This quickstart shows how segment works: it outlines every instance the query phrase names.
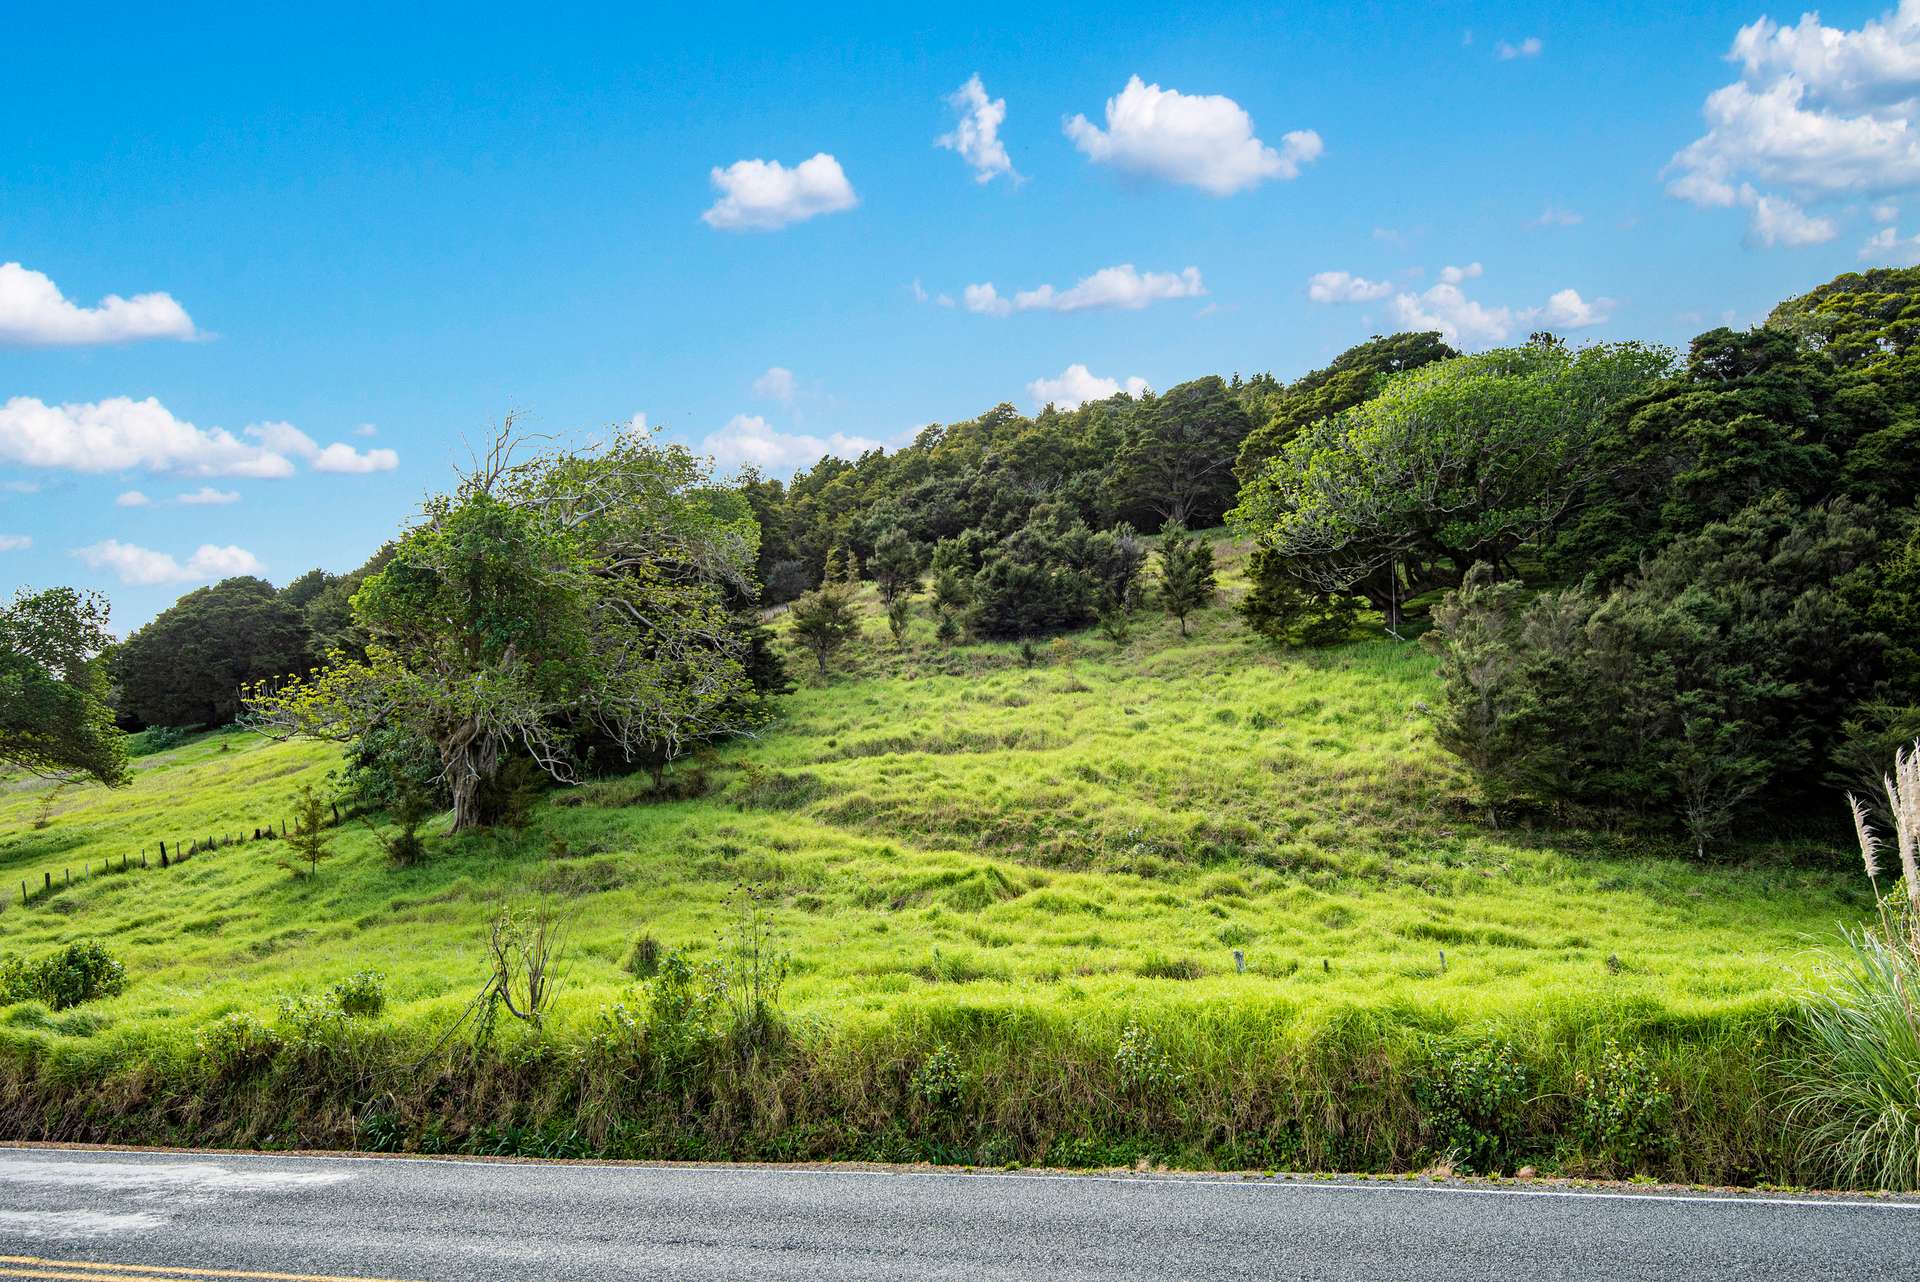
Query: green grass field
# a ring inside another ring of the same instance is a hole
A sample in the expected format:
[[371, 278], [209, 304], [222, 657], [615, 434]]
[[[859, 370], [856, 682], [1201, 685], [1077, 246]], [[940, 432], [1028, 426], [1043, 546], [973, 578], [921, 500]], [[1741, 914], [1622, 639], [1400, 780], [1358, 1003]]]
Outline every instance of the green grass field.
[[[1612, 1034], [1648, 1047], [1674, 1090], [1686, 1151], [1646, 1164], [1692, 1178], [1789, 1178], [1794, 1159], [1755, 1102], [1817, 948], [1872, 902], [1838, 845], [1760, 835], [1704, 866], [1678, 842], [1593, 832], [1488, 828], [1463, 777], [1433, 745], [1421, 708], [1433, 665], [1418, 647], [1385, 638], [1321, 652], [1281, 652], [1256, 640], [1227, 607], [1194, 616], [1187, 640], [1170, 620], [1148, 615], [1125, 646], [1086, 633], [1055, 644], [1029, 669], [1012, 646], [937, 647], [924, 617], [902, 653], [869, 599], [866, 640], [825, 685], [796, 657], [801, 684], [767, 732], [678, 767], [680, 781], [705, 771], [705, 795], [665, 803], [646, 797], [644, 775], [553, 792], [525, 831], [436, 840], [426, 864], [393, 868], [361, 825], [346, 823], [316, 878], [290, 876], [281, 842], [239, 843], [160, 870], [157, 845], [247, 833], [290, 815], [297, 788], [324, 782], [337, 750], [222, 731], [140, 760], [134, 784], [117, 791], [0, 780], [0, 950], [31, 955], [83, 936], [107, 940], [133, 977], [124, 995], [57, 1014], [22, 1006], [0, 1015], [0, 1053], [13, 1068], [0, 1100], [19, 1128], [48, 1134], [354, 1142], [364, 1099], [294, 1115], [252, 1094], [244, 1122], [183, 1105], [156, 1082], [195, 1074], [194, 1033], [233, 1010], [273, 1020], [276, 1004], [369, 968], [384, 972], [390, 1004], [374, 1042], [426, 1046], [461, 1013], [485, 979], [480, 941], [502, 903], [546, 900], [567, 914], [570, 965], [548, 1043], [589, 1042], [608, 1003], [644, 1000], [621, 963], [641, 933], [698, 960], [716, 955], [737, 886], [761, 890], [792, 971], [781, 998], [807, 1062], [748, 1098], [774, 1113], [688, 1123], [699, 1143], [670, 1136], [658, 1110], [620, 1146], [573, 1090], [488, 1113], [611, 1151], [1090, 1160], [1154, 1153], [1193, 1163], [1401, 1166], [1433, 1157], [1417, 1073], [1446, 1038], [1508, 1037], [1535, 1059], [1540, 1092], [1525, 1107], [1548, 1139], [1566, 1129], [1567, 1089]], [[1129, 1021], [1152, 1031], [1181, 1084], [1150, 1105], [1101, 1080]], [[972, 1085], [960, 1119], [928, 1117], [905, 1078], [934, 1045], [951, 1045]], [[435, 1126], [430, 1093], [394, 1105], [409, 1145]], [[74, 1118], [49, 1093], [77, 1076], [103, 1100]], [[1223, 605], [1237, 595], [1235, 550], [1224, 544]], [[451, 1134], [474, 1132], [485, 1110], [472, 1105]], [[1553, 1138], [1567, 1170], [1594, 1165]]]

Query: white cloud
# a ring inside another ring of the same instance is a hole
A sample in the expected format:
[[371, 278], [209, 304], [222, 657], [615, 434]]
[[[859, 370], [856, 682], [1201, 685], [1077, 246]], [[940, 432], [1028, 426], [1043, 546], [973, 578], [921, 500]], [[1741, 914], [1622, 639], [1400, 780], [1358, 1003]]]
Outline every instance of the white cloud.
[[967, 285], [962, 293], [965, 309], [979, 314], [1006, 315], [1011, 312], [1040, 310], [1067, 312], [1091, 309], [1139, 310], [1154, 302], [1204, 296], [1206, 292], [1199, 268], [1190, 266], [1179, 272], [1139, 272], [1131, 262], [1101, 269], [1063, 290], [1048, 284], [1017, 292], [1010, 300], [1000, 295], [992, 282]]
[[713, 457], [717, 466], [724, 470], [749, 465], [771, 472], [790, 471], [808, 466], [829, 454], [851, 459], [880, 446], [880, 442], [836, 432], [823, 437], [797, 433], [783, 433], [773, 428], [761, 415], [736, 415], [722, 428], [708, 435], [698, 447], [698, 451]]
[[1538, 36], [1529, 36], [1515, 43], [1504, 40], [1498, 41], [1495, 46], [1495, 56], [1501, 60], [1510, 60], [1537, 57], [1543, 50], [1543, 41]]
[[790, 405], [796, 396], [796, 381], [792, 371], [783, 367], [773, 366], [753, 381], [752, 390], [757, 397]]
[[0, 405], [0, 462], [84, 472], [120, 471], [134, 468], [193, 476], [287, 477], [295, 471], [293, 461], [269, 445], [245, 441], [220, 428], [203, 429], [176, 417], [152, 397], [137, 401], [122, 396], [93, 403], [46, 404], [35, 398], [16, 396]]
[[150, 506], [152, 502], [149, 496], [138, 490], [131, 490], [121, 493], [115, 500], [115, 506], [123, 508], [136, 508]]
[[989, 99], [979, 75], [975, 74], [946, 100], [960, 113], [954, 130], [936, 139], [936, 145], [956, 152], [973, 168], [976, 182], [985, 183], [1004, 173], [1017, 183], [1022, 179], [1014, 168], [997, 132], [1007, 116], [1005, 99]]
[[353, 435], [365, 438], [370, 438], [378, 434], [378, 427], [371, 423], [362, 423], [351, 430]]
[[1309, 281], [1308, 296], [1311, 301], [1322, 303], [1357, 303], [1377, 300], [1393, 292], [1393, 284], [1385, 281], [1376, 281], [1341, 270], [1317, 272]]
[[237, 491], [223, 491], [207, 485], [196, 491], [179, 495], [175, 501], [181, 504], [193, 506], [210, 505], [224, 505], [236, 503], [241, 499]]
[[68, 301], [49, 277], [18, 262], [0, 263], [0, 345], [55, 346], [108, 344], [160, 338], [192, 339], [196, 330], [185, 309], [165, 292], [140, 294], [129, 298], [109, 294], [89, 309]]
[[1907, 266], [1920, 265], [1920, 235], [1904, 238], [1900, 237], [1896, 228], [1889, 226], [1880, 229], [1863, 244], [1859, 252], [1860, 259], [1882, 265]]
[[91, 568], [110, 571], [125, 585], [148, 586], [171, 583], [206, 582], [235, 576], [260, 574], [266, 568], [253, 554], [237, 546], [201, 545], [183, 564], [170, 554], [110, 539], [75, 550], [74, 555]]
[[11, 480], [0, 483], [0, 492], [20, 494], [31, 494], [38, 493], [41, 488], [40, 483], [33, 481], [26, 481]]
[[1548, 205], [1530, 225], [1537, 227], [1567, 227], [1579, 225], [1585, 220], [1582, 214], [1572, 210], [1552, 205]]
[[1438, 331], [1449, 344], [1462, 347], [1486, 346], [1499, 343], [1509, 336], [1513, 327], [1513, 311], [1506, 307], [1488, 307], [1467, 297], [1457, 284], [1443, 281], [1418, 294], [1403, 292], [1394, 296], [1388, 307], [1397, 325], [1406, 330]]
[[1553, 329], [1567, 330], [1584, 328], [1602, 324], [1609, 320], [1616, 303], [1608, 298], [1585, 300], [1575, 289], [1567, 288], [1552, 294], [1544, 307], [1526, 310], [1519, 315], [1529, 322], [1541, 323]]
[[30, 536], [18, 535], [0, 534], [0, 552], [29, 550], [33, 545], [33, 541]]
[[1747, 206], [1754, 211], [1749, 239], [1765, 245], [1805, 245], [1832, 239], [1832, 221], [1803, 213], [1802, 205], [1828, 199], [1881, 195], [1920, 185], [1920, 0], [1903, 0], [1898, 8], [1853, 30], [1824, 26], [1816, 13], [1806, 13], [1795, 27], [1783, 27], [1767, 17], [1739, 29], [1728, 57], [1739, 66], [1739, 79], [1709, 94], [1702, 108], [1708, 131], [1675, 154], [1667, 168], [1669, 194], [1705, 207]]
[[1882, 223], [1892, 223], [1898, 216], [1901, 209], [1897, 201], [1885, 201], [1874, 205], [1869, 214], [1874, 221]]
[[1837, 236], [1837, 227], [1831, 218], [1809, 216], [1799, 205], [1787, 197], [1762, 195], [1743, 184], [1739, 199], [1753, 210], [1748, 238], [1753, 242], [1768, 247], [1782, 246], [1797, 247], [1827, 242]]
[[1400, 292], [1387, 304], [1396, 324], [1407, 330], [1437, 330], [1448, 343], [1465, 349], [1495, 345], [1509, 339], [1523, 323], [1561, 330], [1572, 330], [1602, 324], [1609, 320], [1617, 304], [1611, 298], [1584, 299], [1574, 288], [1563, 289], [1552, 294], [1544, 305], [1519, 309], [1504, 305], [1488, 305], [1467, 296], [1461, 284], [1484, 274], [1478, 261], [1465, 267], [1447, 266], [1440, 272], [1440, 281], [1422, 293]]
[[1064, 132], [1084, 154], [1097, 163], [1110, 163], [1125, 172], [1195, 186], [1217, 196], [1229, 195], [1273, 178], [1291, 179], [1323, 152], [1323, 143], [1316, 131], [1304, 130], [1286, 133], [1278, 150], [1255, 137], [1251, 117], [1232, 99], [1218, 95], [1189, 95], [1145, 83], [1135, 74], [1118, 96], [1106, 100], [1104, 131], [1079, 114], [1064, 122]]
[[859, 201], [837, 159], [823, 151], [789, 169], [778, 161], [740, 160], [725, 168], [715, 167], [710, 172], [711, 182], [722, 195], [701, 217], [712, 228], [740, 231], [770, 231], [823, 214], [848, 210]]
[[1012, 311], [1012, 301], [1001, 298], [992, 282], [966, 285], [962, 292], [962, 304], [966, 310], [977, 314], [1006, 315]]
[[314, 472], [336, 474], [365, 474], [395, 470], [398, 465], [397, 451], [381, 448], [362, 451], [339, 441], [321, 447], [302, 431], [285, 422], [268, 422], [247, 427], [244, 433], [278, 455], [301, 458]]
[[1063, 410], [1072, 410], [1087, 402], [1108, 399], [1124, 391], [1135, 398], [1149, 389], [1146, 380], [1137, 376], [1126, 378], [1124, 385], [1118, 380], [1093, 375], [1085, 364], [1072, 363], [1056, 378], [1036, 378], [1026, 386], [1037, 410], [1050, 403]]

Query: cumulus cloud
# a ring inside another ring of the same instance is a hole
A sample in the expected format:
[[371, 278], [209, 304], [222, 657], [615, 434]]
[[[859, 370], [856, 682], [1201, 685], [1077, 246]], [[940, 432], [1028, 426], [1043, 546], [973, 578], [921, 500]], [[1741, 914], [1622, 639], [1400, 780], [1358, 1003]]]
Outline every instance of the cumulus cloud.
[[848, 210], [858, 205], [857, 197], [837, 159], [823, 151], [789, 169], [778, 161], [742, 160], [724, 168], [716, 167], [710, 171], [711, 182], [722, 196], [701, 215], [704, 222], [717, 229], [740, 231], [771, 231], [824, 214]]
[[1495, 55], [1499, 60], [1510, 60], [1537, 57], [1543, 50], [1543, 41], [1538, 36], [1529, 36], [1515, 43], [1504, 40], [1497, 41], [1494, 49]]
[[1101, 269], [1063, 290], [1047, 284], [1016, 292], [1011, 300], [999, 294], [992, 281], [969, 285], [962, 292], [963, 307], [978, 314], [1006, 315], [1014, 311], [1044, 311], [1069, 312], [1091, 309], [1139, 310], [1154, 302], [1204, 296], [1206, 292], [1199, 268], [1190, 266], [1179, 272], [1139, 272], [1133, 264], [1127, 263]]
[[122, 493], [115, 498], [115, 506], [125, 508], [136, 508], [150, 506], [152, 501], [148, 495], [138, 490], [131, 490]]
[[0, 462], [84, 472], [103, 472], [133, 469], [198, 476], [286, 477], [296, 471], [292, 460], [263, 443], [245, 441], [220, 428], [203, 429], [176, 417], [155, 399], [110, 398], [99, 402], [48, 405], [33, 397], [16, 396], [0, 405]]
[[1090, 159], [1141, 176], [1198, 187], [1216, 196], [1227, 196], [1273, 178], [1291, 179], [1323, 152], [1323, 143], [1317, 132], [1302, 129], [1285, 134], [1278, 150], [1256, 138], [1251, 116], [1232, 99], [1218, 95], [1190, 95], [1146, 84], [1135, 74], [1118, 95], [1106, 101], [1104, 130], [1077, 114], [1064, 123], [1065, 135]]
[[1614, 300], [1607, 298], [1585, 299], [1574, 289], [1568, 288], [1555, 292], [1542, 307], [1521, 312], [1521, 317], [1531, 323], [1540, 323], [1552, 329], [1568, 330], [1590, 327], [1604, 323], [1610, 318], [1615, 305]]
[[983, 184], [1004, 173], [1017, 183], [1021, 181], [998, 134], [1006, 115], [1005, 99], [989, 99], [979, 73], [975, 74], [946, 100], [959, 114], [954, 129], [936, 139], [935, 145], [955, 151], [973, 169], [976, 182]]
[[73, 554], [91, 568], [112, 572], [123, 585], [148, 586], [173, 583], [206, 582], [237, 576], [261, 574], [266, 567], [250, 552], [238, 546], [203, 544], [183, 563], [170, 554], [113, 539], [108, 539], [76, 550]]
[[783, 367], [773, 366], [755, 379], [752, 385], [752, 391], [758, 397], [790, 405], [796, 394], [796, 381], [792, 371]]
[[1904, 238], [1900, 237], [1896, 228], [1889, 226], [1880, 229], [1863, 244], [1859, 252], [1860, 259], [1877, 264], [1900, 266], [1920, 265], [1920, 235]]
[[1617, 304], [1611, 298], [1586, 299], [1572, 287], [1554, 292], [1543, 305], [1523, 308], [1487, 304], [1469, 297], [1461, 285], [1484, 274], [1478, 262], [1462, 267], [1443, 267], [1439, 282], [1423, 292], [1402, 291], [1387, 304], [1397, 324], [1404, 329], [1438, 331], [1449, 344], [1464, 348], [1492, 346], [1510, 339], [1521, 325], [1536, 325], [1557, 330], [1573, 330], [1602, 324], [1610, 319]]
[[0, 263], [0, 345], [53, 346], [109, 344], [151, 339], [190, 339], [196, 336], [195, 328], [185, 309], [166, 292], [146, 293], [127, 298], [109, 294], [93, 307], [83, 307], [67, 299], [49, 277], [18, 262]]
[[342, 442], [331, 443], [323, 447], [293, 425], [283, 422], [269, 422], [246, 427], [245, 435], [258, 441], [266, 448], [283, 457], [288, 455], [304, 460], [314, 472], [337, 474], [365, 474], [395, 470], [398, 465], [397, 451], [381, 448], [362, 451]]
[[33, 543], [32, 537], [24, 535], [0, 534], [0, 552], [21, 551], [30, 549]]
[[237, 491], [220, 490], [210, 486], [206, 486], [195, 491], [179, 495], [175, 501], [181, 504], [192, 506], [215, 505], [226, 505], [236, 503], [241, 499]]
[[1341, 270], [1320, 271], [1311, 277], [1308, 286], [1309, 300], [1319, 303], [1357, 303], [1377, 300], [1393, 292], [1393, 284], [1385, 281], [1376, 281]]
[[1837, 236], [1837, 227], [1831, 218], [1810, 215], [1791, 199], [1781, 196], [1761, 195], [1750, 186], [1743, 185], [1739, 199], [1752, 210], [1748, 240], [1766, 247], [1784, 246], [1796, 247], [1823, 243]]
[[1898, 9], [1865, 22], [1857, 30], [1825, 26], [1816, 13], [1804, 14], [1796, 26], [1786, 27], [1764, 17], [1738, 30], [1728, 57], [1739, 66], [1739, 79], [1709, 94], [1702, 109], [1708, 131], [1675, 154], [1667, 168], [1669, 194], [1704, 207], [1745, 206], [1751, 210], [1750, 241], [1765, 245], [1806, 245], [1833, 238], [1832, 220], [1805, 213], [1801, 206], [1822, 200], [1887, 194], [1920, 184], [1920, 0], [1903, 0]]
[[700, 443], [699, 452], [712, 456], [719, 468], [726, 470], [751, 465], [768, 472], [792, 471], [808, 466], [829, 454], [850, 459], [881, 446], [880, 442], [836, 432], [823, 437], [800, 433], [787, 433], [776, 430], [762, 416], [739, 414]]
[[1107, 399], [1124, 392], [1137, 397], [1149, 389], [1146, 380], [1137, 376], [1128, 378], [1124, 381], [1093, 375], [1084, 363], [1072, 363], [1059, 376], [1038, 378], [1028, 383], [1027, 388], [1037, 410], [1050, 403], [1063, 410], [1072, 410], [1087, 402]]

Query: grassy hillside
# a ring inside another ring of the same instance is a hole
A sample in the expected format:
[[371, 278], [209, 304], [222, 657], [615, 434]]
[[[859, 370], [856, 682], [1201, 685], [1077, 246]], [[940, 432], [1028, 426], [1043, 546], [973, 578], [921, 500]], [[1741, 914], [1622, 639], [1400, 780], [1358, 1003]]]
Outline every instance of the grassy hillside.
[[[1573, 1170], [1599, 1160], [1564, 1147], [1575, 1073], [1594, 1070], [1609, 1035], [1647, 1046], [1675, 1098], [1690, 1152], [1648, 1155], [1642, 1163], [1699, 1177], [1787, 1176], [1792, 1158], [1754, 1105], [1811, 943], [1869, 906], [1837, 849], [1757, 838], [1709, 866], [1639, 837], [1489, 828], [1424, 725], [1431, 663], [1417, 648], [1387, 638], [1322, 652], [1281, 652], [1256, 641], [1224, 607], [1194, 617], [1191, 637], [1149, 615], [1124, 646], [1083, 634], [1048, 646], [1030, 669], [1012, 646], [937, 647], [924, 618], [902, 653], [870, 600], [855, 667], [783, 700], [777, 726], [678, 770], [682, 801], [651, 800], [642, 775], [552, 793], [525, 831], [436, 840], [425, 865], [390, 867], [369, 832], [349, 822], [314, 879], [289, 876], [278, 841], [226, 846], [160, 870], [157, 845], [242, 833], [289, 815], [295, 790], [324, 780], [336, 751], [225, 731], [141, 760], [131, 788], [48, 790], [25, 780], [0, 784], [0, 951], [33, 955], [80, 936], [104, 937], [132, 973], [124, 995], [56, 1014], [28, 1005], [0, 1014], [0, 1110], [34, 1133], [426, 1144], [513, 1134], [606, 1151], [1100, 1160], [1145, 1152], [1233, 1164], [1408, 1165], [1439, 1151], [1427, 1077], [1447, 1046], [1507, 1036], [1531, 1055], [1534, 1088], [1518, 1107]], [[495, 1098], [468, 1081], [441, 1102], [401, 1061], [435, 1042], [482, 985], [484, 927], [502, 903], [545, 898], [569, 914], [569, 966], [556, 1023], [539, 1043], [603, 1048], [606, 1006], [648, 1001], [621, 963], [643, 933], [698, 960], [717, 957], [739, 886], [760, 890], [792, 970], [782, 996], [794, 1048], [663, 1114], [658, 1083], [611, 1116], [592, 1114], [593, 1073]], [[199, 1033], [232, 1011], [274, 1022], [276, 1005], [369, 967], [385, 974], [390, 1009], [346, 1051], [355, 1072], [325, 1079], [325, 1106], [278, 1102], [210, 1057]], [[936, 1117], [922, 1067], [942, 1053], [967, 1085]], [[1143, 1088], [1125, 1059], [1129, 1023], [1168, 1067]], [[76, 1078], [97, 1088], [95, 1104], [67, 1112], [52, 1090]], [[147, 870], [84, 875], [87, 868], [145, 852]], [[19, 882], [76, 882], [19, 906]]]

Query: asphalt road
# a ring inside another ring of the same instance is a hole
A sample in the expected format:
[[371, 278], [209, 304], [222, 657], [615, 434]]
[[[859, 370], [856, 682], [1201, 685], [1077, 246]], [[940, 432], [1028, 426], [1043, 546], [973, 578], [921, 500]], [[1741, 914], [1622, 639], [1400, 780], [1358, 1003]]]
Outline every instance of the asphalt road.
[[1251, 1179], [970, 1174], [911, 1171], [541, 1164], [220, 1154], [151, 1154], [0, 1148], [0, 1277], [93, 1282], [339, 1282], [343, 1280], [746, 1279], [1102, 1279], [1465, 1279], [1532, 1280], [1903, 1279], [1920, 1278], [1920, 1202], [1778, 1197], [1731, 1197]]

